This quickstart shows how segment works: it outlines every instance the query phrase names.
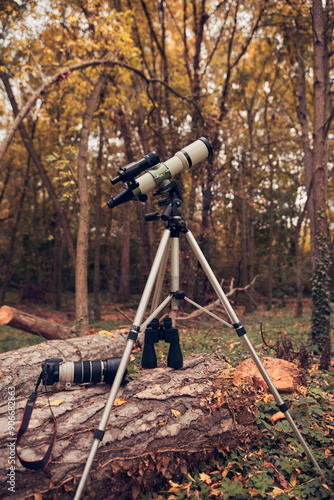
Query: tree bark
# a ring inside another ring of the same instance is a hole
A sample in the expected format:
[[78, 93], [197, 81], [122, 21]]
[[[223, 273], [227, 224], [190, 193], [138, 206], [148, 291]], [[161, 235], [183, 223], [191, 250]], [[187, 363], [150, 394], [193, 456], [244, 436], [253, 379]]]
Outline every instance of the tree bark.
[[101, 117], [100, 120], [99, 150], [97, 160], [96, 183], [96, 192], [95, 215], [95, 232], [94, 255], [94, 281], [93, 285], [94, 303], [94, 319], [100, 321], [101, 319], [100, 285], [100, 246], [101, 234], [100, 236], [101, 228], [101, 198], [102, 192], [101, 188], [102, 180], [102, 166], [103, 158], [104, 136], [104, 127]]
[[[298, 20], [296, 18], [296, 48], [298, 75], [298, 114], [301, 130], [301, 138], [304, 157], [305, 185], [308, 192], [312, 181], [312, 150], [310, 144], [310, 131], [308, 119], [306, 88], [305, 65], [302, 49], [302, 36], [301, 34]], [[315, 218], [313, 202], [313, 194], [311, 190], [308, 205], [308, 213], [310, 221], [311, 251], [312, 264], [314, 267], [314, 254], [315, 232]]]
[[[175, 475], [186, 474], [197, 468], [200, 460], [212, 461], [236, 446], [251, 444], [261, 434], [253, 424], [255, 409], [255, 393], [247, 386], [233, 383], [234, 369], [214, 356], [204, 355], [185, 357], [183, 370], [173, 370], [164, 366], [148, 371], [119, 390], [116, 401], [120, 405], [113, 408], [103, 441], [97, 452], [88, 481], [86, 491], [97, 499], [115, 500], [122, 496], [129, 499], [138, 499], [140, 491], [157, 490]], [[64, 499], [72, 498], [92, 444], [92, 430], [97, 428], [110, 388], [104, 384], [99, 384], [82, 390], [64, 391], [51, 387], [49, 398], [58, 423], [58, 436], [51, 461], [45, 470], [35, 472], [27, 471], [17, 462], [16, 469], [16, 499], [33, 499], [35, 494], [40, 494], [45, 499], [52, 498], [56, 493]], [[19, 445], [20, 454], [30, 460], [42, 456], [53, 432], [45, 423], [49, 416], [46, 396], [37, 399], [34, 411], [34, 431], [22, 439]], [[4, 432], [1, 436], [0, 486], [4, 491], [7, 487], [7, 437]], [[16, 419], [20, 421], [26, 398], [16, 398]], [[7, 402], [1, 406], [1, 415], [7, 415]]]
[[[247, 225], [246, 221], [247, 215], [247, 204], [245, 188], [244, 183], [243, 158], [239, 163], [239, 187], [240, 191], [241, 215], [241, 286], [246, 286], [248, 278], [248, 269], [247, 246]], [[247, 309], [245, 304], [245, 313]]]
[[[330, 308], [329, 271], [331, 264], [331, 257], [329, 249], [329, 233], [327, 215], [327, 180], [328, 176], [327, 153], [327, 106], [328, 92], [326, 76], [327, 57], [324, 13], [321, 0], [313, 0], [313, 24], [314, 46], [313, 60], [314, 78], [314, 136], [313, 159], [313, 202], [316, 232], [315, 239], [315, 265], [312, 282], [312, 299], [313, 303], [312, 316], [312, 335], [315, 351], [322, 351], [324, 346], [330, 344]], [[321, 366], [322, 369], [329, 369], [329, 366]]]
[[75, 286], [76, 322], [76, 326], [79, 336], [83, 336], [88, 332], [89, 324], [88, 297], [88, 291], [87, 274], [89, 237], [90, 225], [90, 207], [88, 185], [87, 172], [88, 142], [93, 115], [98, 100], [99, 100], [107, 79], [107, 74], [102, 72], [92, 92], [86, 109], [84, 114], [82, 128], [80, 138], [80, 146], [78, 158], [78, 183], [80, 208], [77, 241]]
[[55, 322], [44, 319], [5, 305], [0, 308], [0, 325], [7, 325], [36, 335], [40, 335], [46, 339], [64, 339], [74, 337], [74, 329], [62, 325]]
[[[122, 301], [126, 301], [129, 300], [130, 294], [130, 283], [129, 279], [130, 275], [130, 206], [129, 203], [122, 207], [122, 234], [121, 251], [120, 274], [119, 296]], [[124, 142], [126, 159], [128, 163], [132, 163], [135, 160], [131, 146], [131, 135], [128, 126], [127, 120], [122, 108], [119, 108], [118, 113], [120, 121], [120, 128]]]

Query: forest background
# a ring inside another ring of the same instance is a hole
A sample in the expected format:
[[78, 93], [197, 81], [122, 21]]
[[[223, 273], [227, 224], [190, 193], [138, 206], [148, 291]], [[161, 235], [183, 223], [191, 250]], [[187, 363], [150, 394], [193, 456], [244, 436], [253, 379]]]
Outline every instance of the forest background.
[[[151, 192], [146, 203], [127, 203], [110, 211], [105, 203], [120, 190], [109, 183], [121, 167], [155, 149], [163, 162], [202, 135], [209, 138], [215, 155], [178, 176], [177, 181], [183, 196], [183, 214], [219, 280], [242, 287], [255, 282], [243, 299], [246, 312], [265, 300], [269, 310], [276, 299], [283, 302], [286, 297], [297, 298], [297, 315], [301, 313], [303, 296], [313, 296], [312, 335], [315, 352], [322, 353], [322, 366], [328, 369], [330, 354], [330, 294], [333, 289], [333, 240], [330, 235], [334, 222], [333, 145], [333, 3], [329, 0], [263, 1], [159, 0], [71, 1], [1, 1], [0, 78], [1, 134], [3, 141], [0, 151], [0, 270], [1, 304], [14, 292], [18, 302], [35, 300], [61, 308], [68, 293], [75, 292], [77, 333], [83, 336], [88, 330], [89, 318], [100, 319], [102, 301], [125, 301], [142, 291], [163, 227], [159, 222], [145, 223], [143, 214], [157, 210]], [[181, 289], [207, 303], [213, 298], [199, 266], [182, 241]]]

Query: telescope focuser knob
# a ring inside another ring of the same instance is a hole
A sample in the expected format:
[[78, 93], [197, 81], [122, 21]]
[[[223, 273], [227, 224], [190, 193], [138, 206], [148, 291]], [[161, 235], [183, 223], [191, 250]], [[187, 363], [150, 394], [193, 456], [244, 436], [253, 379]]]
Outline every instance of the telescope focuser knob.
[[145, 215], [144, 217], [145, 221], [152, 221], [159, 220], [160, 218], [160, 214], [157, 212], [153, 213], [150, 213]]

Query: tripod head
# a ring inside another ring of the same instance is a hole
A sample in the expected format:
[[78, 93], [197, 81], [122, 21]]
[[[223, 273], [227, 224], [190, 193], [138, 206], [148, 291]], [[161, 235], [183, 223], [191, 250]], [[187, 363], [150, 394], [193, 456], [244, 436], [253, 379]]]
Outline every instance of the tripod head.
[[178, 187], [175, 181], [171, 181], [166, 184], [162, 185], [154, 194], [154, 196], [161, 194], [168, 190], [168, 197], [163, 198], [157, 201], [159, 206], [166, 206], [161, 214], [158, 212], [146, 214], [144, 217], [146, 221], [153, 221], [161, 219], [166, 222], [175, 217], [180, 217], [181, 215], [179, 209], [182, 205], [182, 196]]

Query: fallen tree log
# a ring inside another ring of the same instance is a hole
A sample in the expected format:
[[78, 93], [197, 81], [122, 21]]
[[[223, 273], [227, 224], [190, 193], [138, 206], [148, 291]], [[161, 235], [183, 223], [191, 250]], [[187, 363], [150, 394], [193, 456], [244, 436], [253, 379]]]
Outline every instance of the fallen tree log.
[[41, 318], [8, 306], [2, 306], [0, 309], [0, 325], [7, 325], [36, 335], [40, 335], [47, 340], [58, 339], [67, 339], [75, 336], [75, 332], [74, 328], [67, 327], [58, 323]]
[[[121, 496], [130, 499], [137, 499], [142, 491], [159, 490], [167, 479], [190, 472], [200, 461], [217, 459], [236, 446], [252, 443], [259, 435], [259, 431], [253, 424], [255, 405], [255, 394], [249, 387], [233, 383], [235, 370], [226, 363], [211, 355], [186, 356], [182, 370], [173, 370], [164, 366], [149, 370], [120, 389], [108, 423], [103, 441], [98, 450], [87, 484], [86, 492], [96, 499], [116, 500]], [[103, 383], [94, 386], [68, 391], [60, 390], [53, 386], [49, 399], [58, 424], [58, 435], [51, 462], [45, 470], [35, 472], [24, 469], [17, 460], [15, 471], [15, 499], [31, 499], [72, 498], [87, 459], [93, 440], [93, 434], [100, 421], [110, 388]], [[53, 427], [44, 424], [50, 415], [46, 396], [42, 395], [37, 401], [31, 422], [31, 432], [20, 441], [20, 454], [24, 459], [33, 460], [43, 456], [53, 433]], [[8, 436], [2, 431], [6, 429], [7, 405], [3, 398], [0, 410], [1, 429], [0, 448], [0, 490], [2, 498], [6, 498], [8, 466]], [[20, 422], [26, 399], [18, 398], [16, 404], [16, 421]]]
[[53, 340], [36, 345], [0, 354], [0, 397], [2, 401], [7, 401], [8, 391], [8, 387], [15, 387], [16, 397], [22, 397], [29, 396], [33, 389], [41, 370], [41, 364], [48, 358], [61, 358], [65, 361], [82, 361], [86, 360], [99, 359], [103, 360], [112, 357], [117, 357], [122, 355], [126, 344], [127, 334], [119, 331], [115, 331], [109, 334], [99, 334], [67, 340]]

